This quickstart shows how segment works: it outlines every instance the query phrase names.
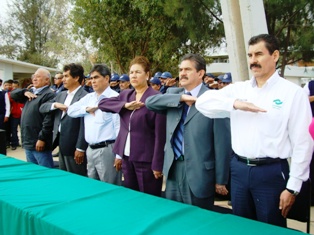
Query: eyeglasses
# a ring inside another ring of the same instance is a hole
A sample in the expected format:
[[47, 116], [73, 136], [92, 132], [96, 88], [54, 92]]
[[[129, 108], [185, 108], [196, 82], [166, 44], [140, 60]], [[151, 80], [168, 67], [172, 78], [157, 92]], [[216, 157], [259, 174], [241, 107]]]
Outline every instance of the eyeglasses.
[[53, 79], [56, 80], [63, 79], [60, 77], [58, 78], [56, 77]]

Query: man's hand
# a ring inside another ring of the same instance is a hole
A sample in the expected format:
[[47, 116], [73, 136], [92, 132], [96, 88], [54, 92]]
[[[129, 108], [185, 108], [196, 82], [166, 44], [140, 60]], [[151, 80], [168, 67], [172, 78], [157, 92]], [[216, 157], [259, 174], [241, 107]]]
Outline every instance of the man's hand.
[[163, 177], [163, 176], [162, 172], [153, 170], [153, 172], [155, 179], [158, 179]]
[[175, 78], [171, 78], [170, 80], [170, 78], [166, 80], [165, 85], [166, 86], [171, 87], [176, 85], [176, 79]]
[[59, 109], [62, 111], [66, 112], [68, 108], [69, 107], [61, 103], [56, 102], [55, 104], [54, 102], [54, 108]]
[[4, 117], [4, 123], [9, 121], [9, 117]]
[[184, 102], [189, 106], [191, 106], [196, 102], [197, 98], [190, 95], [182, 94], [181, 97], [180, 101], [183, 102]]
[[139, 109], [144, 106], [144, 103], [140, 101], [134, 101], [126, 103], [125, 102], [124, 108], [125, 108], [129, 110], [134, 110]]
[[216, 193], [223, 195], [227, 195], [228, 194], [228, 190], [226, 189], [225, 185], [221, 185], [217, 184], [215, 185], [216, 191]]
[[26, 96], [29, 100], [30, 101], [33, 99], [37, 98], [37, 95], [34, 94], [28, 91], [27, 90], [24, 94], [24, 96]]
[[35, 149], [37, 149], [35, 150], [39, 152], [44, 151], [45, 146], [45, 142], [41, 140], [37, 140]]
[[234, 103], [233, 107], [238, 110], [253, 112], [267, 112], [267, 111], [254, 105], [253, 103], [252, 103], [238, 100], [237, 99]]
[[290, 210], [295, 201], [295, 196], [285, 189], [282, 193], [281, 192], [280, 199], [279, 208], [281, 211], [282, 216], [285, 218], [287, 217], [288, 213]]
[[209, 87], [209, 88], [213, 89], [217, 89], [219, 84], [217, 83], [219, 82], [214, 82], [208, 85]]
[[74, 159], [76, 163], [77, 164], [79, 165], [83, 163], [85, 155], [85, 153], [80, 151], [76, 150], [74, 154]]
[[95, 115], [96, 110], [98, 110], [98, 106], [94, 107], [86, 107], [86, 112], [93, 115], [94, 117]]
[[116, 169], [116, 171], [120, 171], [122, 168], [122, 159], [116, 158], [115, 159], [114, 166]]

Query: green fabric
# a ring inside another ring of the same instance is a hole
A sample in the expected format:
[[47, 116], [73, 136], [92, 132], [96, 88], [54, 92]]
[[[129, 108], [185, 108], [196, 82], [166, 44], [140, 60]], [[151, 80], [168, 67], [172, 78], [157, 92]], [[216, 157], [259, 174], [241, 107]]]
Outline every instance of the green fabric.
[[252, 234], [256, 235], [279, 234], [300, 234], [299, 232], [249, 220], [231, 215], [215, 213], [192, 206], [148, 195], [117, 186], [112, 185], [59, 170], [47, 168], [0, 155], [0, 234], [10, 235], [14, 234], [19, 235], [23, 234], [38, 235], [63, 235], [73, 234], [77, 235], [100, 234], [209, 234]]

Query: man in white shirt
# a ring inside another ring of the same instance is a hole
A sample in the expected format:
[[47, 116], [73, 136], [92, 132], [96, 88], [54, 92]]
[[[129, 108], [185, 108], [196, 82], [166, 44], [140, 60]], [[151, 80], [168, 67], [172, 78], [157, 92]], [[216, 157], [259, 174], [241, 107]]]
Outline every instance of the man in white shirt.
[[103, 112], [98, 109], [98, 104], [101, 99], [118, 96], [118, 93], [112, 90], [109, 85], [110, 75], [110, 69], [105, 65], [98, 64], [93, 67], [90, 73], [90, 77], [94, 91], [94, 92], [88, 94], [80, 100], [68, 107], [68, 116], [75, 117], [84, 117], [85, 131], [85, 139], [89, 145], [86, 152], [87, 158], [87, 169], [89, 177], [117, 185], [121, 185], [122, 179], [121, 171], [116, 171], [114, 165], [115, 155], [112, 151], [114, 143], [120, 128], [120, 120], [118, 114]]
[[[276, 38], [266, 33], [250, 38], [249, 45], [249, 63], [253, 76], [251, 80], [232, 84], [220, 90], [207, 92], [197, 99], [196, 108], [207, 117], [214, 118], [220, 118], [230, 116], [232, 141], [232, 146], [235, 153], [231, 161], [231, 197], [234, 214], [272, 224], [285, 227], [287, 215], [304, 181], [309, 178], [309, 165], [313, 149], [313, 144], [308, 129], [311, 119], [311, 110], [305, 93], [301, 88], [279, 76], [276, 70], [276, 64], [279, 58], [279, 45]], [[290, 172], [287, 157], [291, 157]]]
[[84, 79], [84, 70], [82, 66], [78, 64], [70, 63], [72, 64], [65, 65], [63, 69], [62, 82], [67, 91], [58, 92], [55, 98], [41, 105], [40, 110], [41, 113], [53, 113], [54, 118], [53, 123], [54, 123], [53, 140], [53, 148], [59, 145], [59, 168], [63, 170], [78, 174], [83, 176], [87, 176], [87, 171], [85, 153], [88, 144], [85, 140], [84, 133], [84, 118], [73, 118], [67, 115], [67, 108], [72, 104], [76, 102], [88, 94], [80, 84], [81, 84]]

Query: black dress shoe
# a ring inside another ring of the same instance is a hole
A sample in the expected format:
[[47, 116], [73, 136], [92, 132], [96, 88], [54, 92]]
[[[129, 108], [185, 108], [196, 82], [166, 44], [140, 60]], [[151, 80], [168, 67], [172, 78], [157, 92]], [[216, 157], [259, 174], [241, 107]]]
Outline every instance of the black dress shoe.
[[18, 148], [15, 146], [13, 147], [12, 145], [11, 150], [16, 150]]

